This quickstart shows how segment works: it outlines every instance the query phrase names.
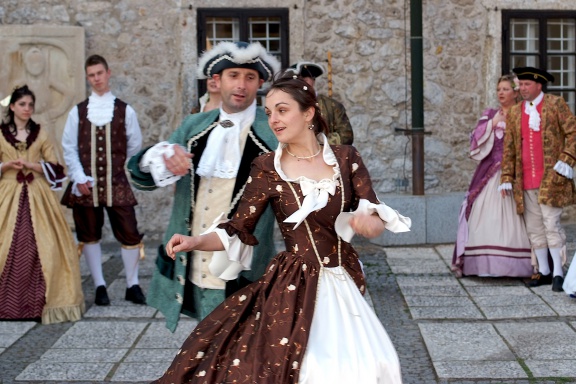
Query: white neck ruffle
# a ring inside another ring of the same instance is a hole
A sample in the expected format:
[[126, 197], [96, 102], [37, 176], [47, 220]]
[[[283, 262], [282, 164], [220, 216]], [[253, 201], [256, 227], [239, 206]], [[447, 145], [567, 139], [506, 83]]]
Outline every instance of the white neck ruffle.
[[92, 93], [89, 98], [88, 107], [87, 117], [90, 122], [96, 126], [103, 126], [111, 122], [113, 118], [114, 110], [114, 104], [116, 97], [110, 92], [105, 93], [101, 96], [93, 92]]
[[325, 135], [321, 133], [317, 135], [317, 140], [323, 143], [323, 148], [322, 155], [325, 163], [333, 167], [334, 173], [332, 179], [325, 179], [318, 181], [301, 176], [296, 179], [291, 179], [282, 171], [280, 159], [286, 144], [280, 143], [275, 153], [274, 163], [275, 169], [279, 176], [285, 181], [292, 182], [300, 184], [301, 189], [304, 199], [299, 209], [283, 221], [287, 223], [295, 223], [294, 229], [296, 229], [306, 218], [311, 212], [324, 208], [328, 202], [329, 196], [335, 194], [340, 174], [340, 169], [336, 157], [331, 148]]
[[524, 111], [529, 117], [529, 128], [534, 131], [539, 131], [540, 129], [541, 118], [537, 108], [544, 96], [544, 92], [541, 92], [538, 97], [531, 102], [525, 100], [524, 107]]

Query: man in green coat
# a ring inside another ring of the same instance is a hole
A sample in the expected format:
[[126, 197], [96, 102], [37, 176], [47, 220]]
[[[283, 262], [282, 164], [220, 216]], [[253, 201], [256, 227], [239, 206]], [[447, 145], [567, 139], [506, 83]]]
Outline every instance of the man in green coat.
[[254, 234], [260, 243], [253, 250], [251, 268], [225, 260], [218, 253], [206, 252], [179, 253], [174, 261], [165, 254], [164, 244], [176, 233], [197, 235], [206, 231], [222, 213], [229, 218], [236, 209], [249, 175], [252, 160], [261, 154], [275, 149], [278, 143], [268, 125], [265, 113], [256, 103], [257, 91], [264, 82], [270, 80], [280, 67], [279, 62], [258, 43], [222, 42], [200, 56], [197, 75], [199, 79], [213, 78], [219, 83], [222, 100], [220, 109], [188, 116], [166, 142], [159, 143], [138, 153], [127, 163], [133, 185], [142, 191], [177, 183], [172, 214], [164, 238], [164, 243], [159, 248], [156, 266], [148, 292], [147, 304], [161, 310], [166, 318], [166, 325], [172, 332], [176, 329], [180, 313], [201, 319], [205, 317], [230, 294], [260, 277], [269, 261], [275, 254], [273, 239], [274, 218], [270, 206], [259, 222]]

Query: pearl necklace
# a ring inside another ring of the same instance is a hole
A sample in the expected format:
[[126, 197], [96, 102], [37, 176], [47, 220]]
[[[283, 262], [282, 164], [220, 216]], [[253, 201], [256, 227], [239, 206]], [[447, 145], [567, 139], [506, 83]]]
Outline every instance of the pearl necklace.
[[318, 151], [314, 154], [309, 156], [298, 156], [290, 152], [286, 146], [285, 148], [287, 153], [292, 156], [296, 158], [297, 158], [298, 162], [301, 159], [310, 159], [315, 157], [321, 153], [322, 147], [320, 147]]

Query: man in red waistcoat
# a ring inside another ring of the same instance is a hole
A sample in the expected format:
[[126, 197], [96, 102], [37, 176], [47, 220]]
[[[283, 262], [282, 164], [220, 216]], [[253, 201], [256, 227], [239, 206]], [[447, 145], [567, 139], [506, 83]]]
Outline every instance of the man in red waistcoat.
[[[520, 93], [524, 101], [510, 108], [506, 121], [507, 125], [503, 151], [501, 184], [499, 188], [503, 196], [509, 195], [512, 190], [517, 207], [517, 214], [523, 214], [531, 244], [533, 257], [538, 261], [538, 272], [533, 275], [529, 285], [533, 287], [546, 284], [552, 284], [552, 291], [561, 292], [564, 279], [563, 266], [566, 260], [566, 236], [559, 221], [564, 207], [576, 203], [576, 196], [572, 169], [576, 163], [576, 120], [563, 98], [545, 93], [541, 90], [548, 81], [554, 82], [554, 77], [546, 71], [531, 67], [513, 68], [519, 80]], [[553, 265], [551, 270], [548, 259], [548, 251], [552, 257]]]
[[70, 181], [61, 203], [72, 209], [77, 238], [90, 270], [96, 288], [95, 303], [99, 305], [109, 305], [110, 301], [108, 296], [102, 271], [101, 248], [100, 244], [105, 208], [115, 237], [121, 244], [121, 254], [126, 274], [126, 290], [125, 299], [137, 304], [145, 304], [146, 300], [138, 282], [138, 264], [143, 245], [141, 241], [142, 236], [138, 231], [134, 207], [137, 203], [126, 175], [124, 167], [126, 161], [141, 149], [142, 137], [136, 114], [132, 107], [114, 96], [110, 91], [109, 83], [111, 72], [105, 59], [98, 55], [92, 55], [86, 60], [85, 67], [87, 79], [93, 89], [90, 97], [73, 108], [69, 113], [63, 134], [62, 143]]

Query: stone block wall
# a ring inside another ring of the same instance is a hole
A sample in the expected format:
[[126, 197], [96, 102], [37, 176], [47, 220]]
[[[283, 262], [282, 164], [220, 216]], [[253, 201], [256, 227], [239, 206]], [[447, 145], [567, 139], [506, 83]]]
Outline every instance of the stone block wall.
[[[411, 194], [411, 182], [407, 188], [397, 186], [396, 179], [411, 178], [411, 145], [408, 137], [395, 134], [395, 128], [411, 128], [409, 1], [391, 0], [246, 0], [239, 1], [211, 0], [180, 1], [173, 0], [4, 0], [0, 5], [0, 26], [39, 25], [82, 27], [85, 33], [85, 56], [96, 52], [108, 58], [112, 71], [112, 88], [115, 94], [132, 105], [137, 112], [144, 136], [144, 146], [166, 139], [197, 101], [196, 80], [194, 74], [197, 57], [196, 12], [198, 8], [239, 7], [285, 7], [290, 11], [290, 63], [302, 59], [324, 62], [328, 50], [332, 55], [334, 97], [345, 104], [355, 131], [355, 145], [363, 155], [379, 196], [385, 200], [386, 194]], [[425, 190], [428, 195], [465, 191], [476, 164], [468, 158], [468, 136], [483, 108], [496, 104], [495, 83], [501, 71], [501, 9], [575, 9], [574, 0], [423, 0], [425, 129], [431, 133], [425, 140]], [[163, 232], [170, 213], [173, 189], [165, 188], [154, 192], [136, 192], [140, 203], [137, 208], [142, 230], [155, 239]], [[320, 78], [316, 81], [319, 92], [326, 92], [326, 79]]]

